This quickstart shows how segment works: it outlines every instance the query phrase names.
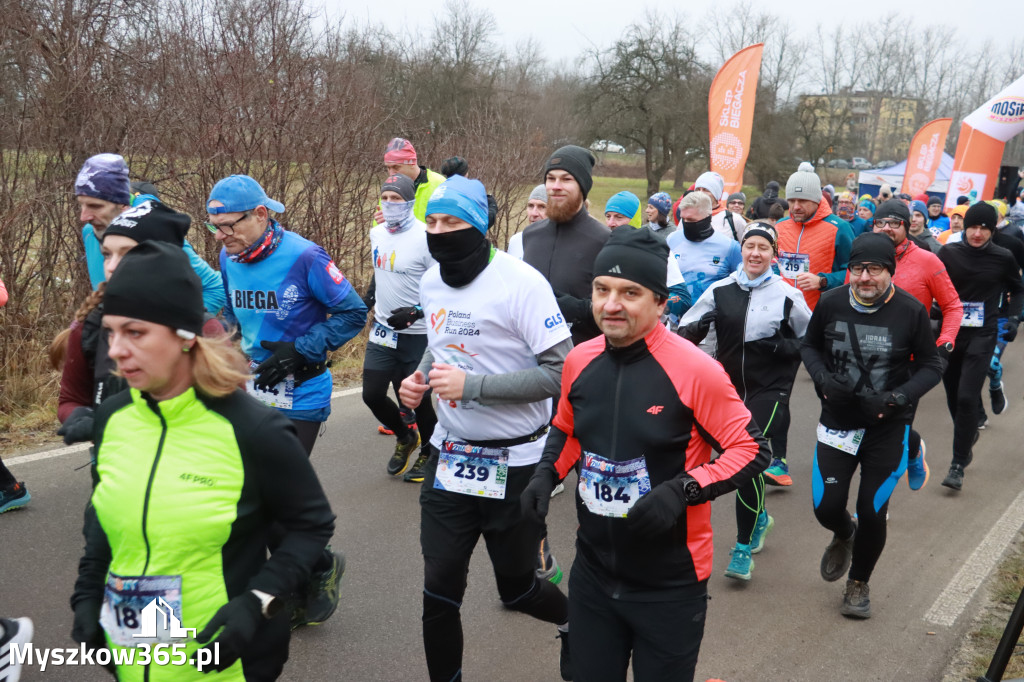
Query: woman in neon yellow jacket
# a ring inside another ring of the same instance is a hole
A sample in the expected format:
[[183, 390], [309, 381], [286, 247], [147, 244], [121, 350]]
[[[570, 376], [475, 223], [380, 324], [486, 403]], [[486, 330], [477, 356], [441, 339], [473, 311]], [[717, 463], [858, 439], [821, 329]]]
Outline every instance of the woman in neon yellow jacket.
[[[106, 663], [108, 649], [119, 680], [199, 680], [210, 670], [220, 670], [217, 680], [274, 680], [280, 675], [287, 657], [290, 632], [286, 601], [308, 581], [310, 570], [334, 532], [334, 514], [289, 420], [246, 395], [238, 386], [246, 379], [244, 358], [225, 341], [200, 337], [203, 315], [201, 286], [181, 250], [160, 242], [145, 242], [128, 252], [107, 284], [103, 325], [110, 341], [110, 354], [131, 389], [111, 397], [97, 409], [94, 434], [96, 449], [93, 495], [85, 514], [85, 549], [71, 602], [75, 613], [72, 638], [96, 650], [97, 662]], [[267, 532], [273, 523], [285, 528], [284, 540], [267, 559]]]

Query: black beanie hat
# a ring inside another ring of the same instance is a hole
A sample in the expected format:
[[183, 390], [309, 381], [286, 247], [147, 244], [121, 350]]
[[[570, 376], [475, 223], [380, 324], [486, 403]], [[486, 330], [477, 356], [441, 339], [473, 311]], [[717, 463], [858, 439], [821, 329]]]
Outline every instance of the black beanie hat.
[[130, 189], [133, 196], [148, 194], [160, 199], [157, 187], [153, 183], [146, 181], [136, 181], [131, 183], [130, 184]]
[[191, 224], [191, 219], [188, 215], [174, 211], [162, 203], [154, 200], [147, 200], [125, 211], [112, 221], [103, 233], [103, 239], [112, 234], [126, 236], [140, 243], [151, 241], [167, 242], [182, 248], [185, 236]]
[[146, 241], [127, 252], [108, 281], [103, 297], [104, 314], [123, 316], [164, 325], [176, 330], [183, 330], [198, 335], [202, 332], [204, 313], [201, 282], [191, 267], [188, 257], [181, 247], [158, 241]]
[[453, 156], [443, 161], [440, 167], [440, 171], [447, 179], [454, 175], [468, 176], [468, 162], [463, 158], [459, 156]]
[[910, 209], [901, 200], [895, 199], [890, 199], [881, 203], [874, 214], [873, 220], [888, 219], [900, 219], [904, 224], [904, 226], [909, 226], [911, 221]]
[[666, 281], [666, 265], [669, 255], [669, 248], [665, 240], [646, 229], [638, 229], [625, 225], [613, 230], [608, 240], [595, 259], [593, 270], [594, 277], [603, 276], [613, 276], [633, 281], [649, 289], [657, 296], [667, 297], [669, 293]]
[[381, 190], [381, 194], [386, 191], [392, 191], [398, 194], [406, 201], [411, 201], [415, 199], [415, 187], [413, 181], [406, 176], [399, 174], [388, 176], [382, 185]]
[[974, 226], [980, 226], [990, 230], [995, 230], [999, 220], [997, 210], [992, 206], [985, 202], [978, 202], [968, 208], [964, 217], [964, 229]]
[[866, 232], [859, 235], [853, 242], [849, 259], [849, 266], [865, 263], [881, 264], [893, 275], [896, 268], [896, 261], [895, 246], [889, 237], [880, 233]]
[[568, 145], [557, 149], [548, 160], [545, 167], [545, 174], [552, 170], [563, 170], [568, 172], [574, 177], [581, 188], [583, 198], [586, 199], [592, 187], [592, 169], [596, 162], [594, 156], [587, 150], [581, 147], [573, 145]]

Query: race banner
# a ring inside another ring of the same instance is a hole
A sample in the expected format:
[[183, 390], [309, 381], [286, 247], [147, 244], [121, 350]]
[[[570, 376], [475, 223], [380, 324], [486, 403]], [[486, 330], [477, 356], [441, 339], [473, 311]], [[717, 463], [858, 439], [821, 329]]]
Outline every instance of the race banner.
[[724, 179], [724, 197], [741, 190], [745, 165], [749, 152], [756, 94], [763, 49], [763, 43], [758, 43], [747, 47], [734, 54], [719, 70], [711, 86], [709, 96], [709, 132], [711, 163], [711, 170], [720, 174]]
[[1024, 132], [1024, 75], [965, 118], [961, 126], [945, 207], [950, 208], [956, 205], [957, 198], [962, 195], [981, 200], [993, 198], [998, 178], [999, 167], [1006, 142], [1013, 137]]
[[922, 126], [913, 137], [909, 151], [902, 186], [900, 191], [915, 196], [926, 192], [933, 182], [942, 159], [942, 155], [952, 120], [951, 118], [939, 118], [931, 121]]

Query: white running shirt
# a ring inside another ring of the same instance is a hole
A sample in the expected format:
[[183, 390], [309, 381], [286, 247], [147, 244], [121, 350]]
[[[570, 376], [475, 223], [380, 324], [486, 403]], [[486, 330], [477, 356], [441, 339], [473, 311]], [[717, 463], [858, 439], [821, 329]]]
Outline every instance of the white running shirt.
[[[370, 230], [371, 258], [374, 269], [376, 292], [376, 302], [374, 308], [374, 316], [377, 322], [390, 329], [386, 321], [394, 309], [420, 304], [420, 281], [424, 274], [435, 262], [428, 250], [426, 239], [426, 228], [423, 222], [415, 220], [413, 225], [400, 233], [391, 234], [382, 223]], [[397, 333], [426, 334], [426, 322], [421, 318], [408, 328]]]

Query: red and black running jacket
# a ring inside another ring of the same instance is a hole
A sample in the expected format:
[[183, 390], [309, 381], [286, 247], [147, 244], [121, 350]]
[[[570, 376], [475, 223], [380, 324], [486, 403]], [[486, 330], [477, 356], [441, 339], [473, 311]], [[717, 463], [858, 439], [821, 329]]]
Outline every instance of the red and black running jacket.
[[[564, 365], [560, 400], [543, 458], [563, 479], [585, 450], [616, 462], [645, 457], [652, 488], [665, 480], [687, 473], [711, 492], [711, 498], [734, 490], [768, 466], [769, 447], [721, 365], [689, 342], [658, 325], [645, 338], [625, 348], [610, 347], [603, 335], [579, 345], [570, 352]], [[576, 493], [579, 524], [577, 551], [607, 584], [631, 591], [682, 588], [707, 579], [711, 573], [713, 548], [709, 504], [686, 507], [670, 535], [652, 540], [631, 534], [627, 520], [592, 514]], [[712, 461], [712, 449], [722, 454]]]

